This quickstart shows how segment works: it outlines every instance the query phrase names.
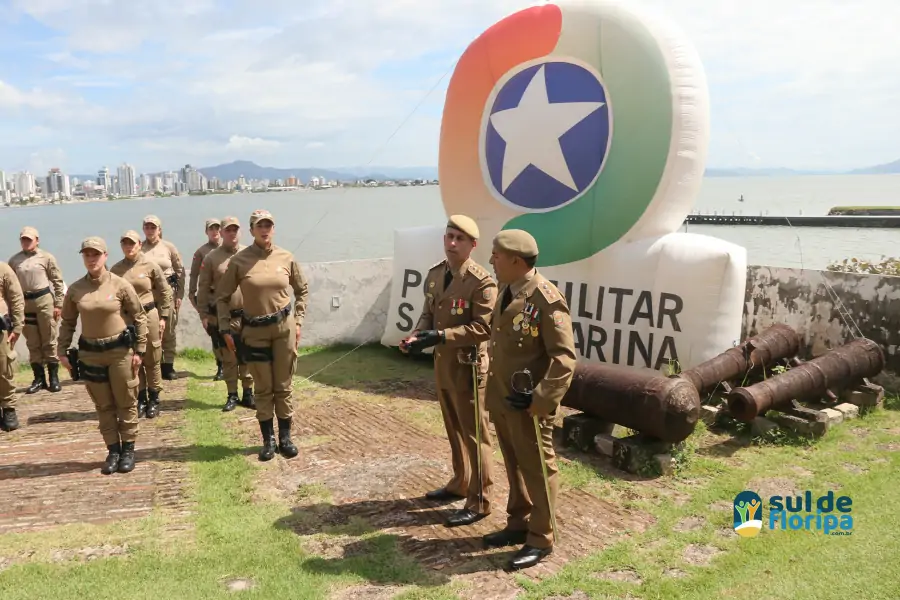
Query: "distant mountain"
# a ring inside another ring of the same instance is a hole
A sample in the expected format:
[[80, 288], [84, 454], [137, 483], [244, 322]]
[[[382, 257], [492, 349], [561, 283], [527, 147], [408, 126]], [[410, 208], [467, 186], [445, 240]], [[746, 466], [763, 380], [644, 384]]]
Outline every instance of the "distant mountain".
[[858, 169], [848, 172], [848, 174], [900, 174], [900, 160], [896, 160], [896, 161], [889, 163], [866, 168]]
[[277, 168], [260, 166], [250, 161], [235, 161], [227, 164], [197, 169], [208, 178], [217, 178], [225, 181], [238, 179], [242, 175], [247, 179], [266, 179], [270, 180], [283, 179], [293, 176], [306, 183], [313, 177], [318, 177], [330, 180], [345, 181], [354, 181], [361, 179], [385, 180], [390, 179], [437, 179], [437, 169], [425, 167], [388, 167], [320, 168]]
[[785, 168], [762, 168], [758, 169], [746, 168], [735, 168], [731, 169], [713, 168], [708, 168], [704, 171], [706, 177], [777, 177], [812, 175], [820, 175], [833, 174], [836, 172], [828, 171], [797, 170]]

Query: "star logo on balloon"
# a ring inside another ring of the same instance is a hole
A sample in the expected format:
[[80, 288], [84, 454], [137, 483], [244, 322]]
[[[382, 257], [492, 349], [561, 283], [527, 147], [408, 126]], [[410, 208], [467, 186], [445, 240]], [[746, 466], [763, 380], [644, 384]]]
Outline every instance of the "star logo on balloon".
[[590, 66], [554, 58], [521, 65], [499, 80], [487, 103], [481, 135], [480, 153], [483, 174], [490, 190], [500, 201], [527, 212], [545, 212], [559, 208], [575, 200], [591, 187], [601, 172], [610, 145], [612, 125], [608, 96], [598, 74]]

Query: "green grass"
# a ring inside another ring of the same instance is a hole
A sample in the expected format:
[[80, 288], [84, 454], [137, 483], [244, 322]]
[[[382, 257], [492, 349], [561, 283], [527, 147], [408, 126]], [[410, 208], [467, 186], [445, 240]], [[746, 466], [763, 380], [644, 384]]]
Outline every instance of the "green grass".
[[[891, 397], [883, 409], [835, 427], [820, 441], [799, 443], [778, 436], [752, 442], [747, 433], [737, 436], [709, 431], [701, 424], [685, 446], [673, 476], [649, 481], [629, 480], [575, 459], [561, 461], [561, 485], [581, 489], [621, 506], [650, 512], [655, 522], [644, 531], [568, 565], [560, 572], [536, 583], [518, 576], [522, 598], [567, 597], [579, 591], [591, 598], [703, 599], [884, 599], [900, 597], [900, 498], [897, 481], [900, 453], [882, 447], [900, 442], [900, 400]], [[193, 531], [161, 542], [156, 539], [167, 517], [161, 513], [144, 520], [105, 526], [71, 526], [54, 533], [2, 536], [0, 556], [31, 547], [37, 550], [31, 561], [0, 570], [0, 598], [185, 598], [198, 599], [232, 597], [224, 582], [245, 577], [255, 585], [239, 596], [266, 598], [324, 598], [347, 586], [370, 584], [398, 586], [399, 599], [477, 598], [477, 590], [465, 590], [429, 575], [399, 551], [394, 538], [357, 519], [338, 525], [323, 525], [321, 508], [329, 503], [329, 490], [321, 486], [301, 486], [289, 499], [261, 496], [256, 488], [276, 466], [256, 462], [257, 447], [245, 447], [231, 426], [234, 417], [220, 413], [222, 385], [195, 378], [189, 385], [183, 439], [193, 447], [190, 490], [196, 505]], [[411, 382], [426, 386], [432, 379], [429, 363], [400, 360], [385, 349], [365, 346], [322, 371], [352, 348], [304, 350], [296, 378], [315, 395], [363, 394], [366, 400], [389, 404], [423, 427], [439, 424], [437, 404], [391, 398], [389, 402], [365, 386], [391, 394]], [[747, 540], [733, 535], [729, 505], [738, 491], [778, 478], [817, 495], [839, 486], [835, 493], [852, 497], [854, 528], [852, 536], [826, 536], [819, 532], [769, 531]], [[55, 542], [98, 544], [138, 536], [142, 541], [131, 546], [128, 555], [85, 562], [55, 562], [49, 558]], [[215, 369], [209, 354], [191, 352], [180, 359], [178, 367], [206, 377]], [[719, 551], [706, 566], [693, 564], [683, 556], [690, 547]], [[332, 541], [348, 542], [351, 556], [316, 555]], [[608, 580], [604, 574], [623, 571], [639, 583]], [[684, 502], [673, 502], [665, 490], [674, 490]], [[679, 527], [693, 516], [694, 528]], [[304, 530], [319, 532], [300, 537]]]

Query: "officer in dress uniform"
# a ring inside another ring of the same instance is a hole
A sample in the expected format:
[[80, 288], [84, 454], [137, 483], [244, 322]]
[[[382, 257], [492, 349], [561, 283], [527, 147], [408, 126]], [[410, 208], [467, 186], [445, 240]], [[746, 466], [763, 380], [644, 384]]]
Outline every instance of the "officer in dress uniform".
[[220, 347], [227, 390], [227, 397], [223, 412], [233, 411], [239, 402], [237, 392], [238, 378], [242, 381], [243, 395], [240, 403], [249, 408], [254, 408], [253, 389], [253, 379], [247, 364], [242, 360], [241, 343], [243, 300], [240, 288], [233, 292], [230, 303], [230, 322], [228, 328], [235, 343], [237, 353], [229, 352], [219, 331], [217, 308], [215, 302], [217, 285], [226, 271], [233, 256], [246, 247], [239, 242], [240, 224], [238, 217], [228, 216], [221, 222], [223, 242], [221, 246], [207, 254], [201, 263], [200, 268], [197, 301], [198, 310], [205, 328], [214, 338], [213, 344]]
[[125, 257], [110, 269], [112, 273], [122, 278], [135, 288], [147, 317], [148, 339], [147, 351], [139, 369], [138, 417], [155, 418], [159, 412], [159, 396], [162, 386], [161, 368], [162, 348], [162, 339], [166, 326], [166, 319], [163, 315], [169, 315], [172, 303], [172, 291], [160, 267], [141, 253], [140, 236], [136, 231], [128, 230], [120, 238], [120, 245]]
[[[491, 261], [500, 285], [500, 300], [495, 308], [491, 322], [490, 363], [486, 394], [486, 405], [494, 423], [510, 486], [507, 508], [508, 520], [504, 530], [486, 535], [483, 540], [487, 546], [525, 545], [512, 557], [507, 569], [515, 570], [532, 566], [551, 553], [555, 537], [552, 525], [558, 487], [558, 473], [552, 441], [553, 424], [561, 401], [570, 384], [577, 361], [571, 317], [566, 301], [557, 288], [540, 274], [535, 267], [538, 254], [537, 243], [531, 235], [521, 230], [504, 230], [495, 237]], [[548, 475], [547, 482], [543, 476], [540, 448], [546, 458]], [[541, 433], [539, 441], [536, 436], [534, 416]]]
[[[208, 218], [205, 223], [205, 232], [209, 240], [197, 249], [193, 254], [188, 287], [188, 299], [202, 319], [204, 313], [198, 305], [198, 282], [200, 275], [200, 268], [203, 260], [210, 252], [220, 247], [222, 242], [221, 233], [221, 220], [214, 218]], [[223, 364], [221, 340], [216, 329], [206, 328], [212, 344], [217, 366], [217, 371], [213, 379], [217, 381], [223, 379]]]
[[0, 261], [0, 426], [5, 431], [11, 431], [18, 428], [19, 424], [15, 409], [16, 403], [14, 380], [14, 363], [16, 358], [15, 345], [22, 332], [25, 318], [24, 313], [25, 300], [21, 286], [13, 269], [6, 263]]
[[[106, 269], [108, 255], [105, 241], [98, 237], [89, 237], [82, 242], [80, 251], [88, 273], [69, 287], [64, 299], [59, 342], [61, 363], [70, 371], [75, 367], [97, 409], [100, 431], [108, 450], [105, 463], [101, 470], [102, 474], [127, 473], [134, 469], [134, 447], [138, 432], [137, 399], [138, 375], [147, 342], [147, 318], [137, 293], [131, 284]], [[81, 318], [82, 331], [78, 341], [78, 358], [75, 366], [70, 363], [65, 353], [71, 344], [79, 317]]]
[[161, 368], [162, 378], [166, 380], [175, 380], [174, 362], [176, 351], [176, 330], [178, 319], [178, 315], [185, 292], [185, 271], [180, 253], [172, 243], [162, 238], [161, 220], [154, 215], [147, 215], [143, 221], [143, 232], [146, 238], [142, 244], [142, 251], [147, 258], [159, 265], [172, 289], [174, 301], [173, 306], [166, 318], [166, 325], [162, 343], [163, 353]]
[[[20, 234], [21, 251], [9, 259], [9, 266], [15, 271], [23, 290], [25, 301], [25, 325], [23, 333], [27, 343], [34, 380], [25, 392], [29, 395], [45, 388], [57, 393], [61, 389], [58, 377], [57, 342], [58, 332], [57, 328], [64, 294], [65, 285], [58, 263], [53, 255], [39, 247], [39, 232], [32, 227], [24, 227]], [[44, 365], [48, 368], [45, 374]]]
[[[257, 210], [251, 215], [250, 225], [254, 243], [237, 253], [231, 260], [217, 287], [216, 298], [219, 328], [231, 353], [237, 351], [230, 331], [231, 299], [235, 291], [240, 288], [243, 300], [242, 333], [242, 350], [255, 384], [257, 415], [263, 440], [263, 447], [259, 454], [259, 461], [271, 460], [277, 450], [286, 458], [296, 457], [299, 451], [290, 439], [293, 411], [293, 378], [301, 329], [306, 310], [308, 284], [292, 253], [274, 244], [274, 217], [267, 210]], [[278, 443], [276, 447], [273, 416], [278, 418]], [[292, 307], [290, 293], [292, 289], [296, 297]]]
[[[490, 338], [490, 321], [497, 296], [497, 285], [486, 270], [469, 257], [479, 238], [478, 225], [466, 215], [452, 215], [448, 220], [444, 237], [446, 259], [430, 268], [424, 283], [425, 302], [421, 316], [412, 335], [400, 344], [403, 352], [434, 346], [435, 373], [437, 393], [451, 450], [453, 477], [444, 487], [426, 493], [426, 498], [436, 500], [466, 499], [465, 506], [448, 518], [447, 526], [467, 525], [482, 519], [491, 513], [492, 470], [492, 451], [487, 415], [483, 405], [487, 367], [487, 342]], [[476, 362], [479, 400], [476, 414], [472, 362]]]

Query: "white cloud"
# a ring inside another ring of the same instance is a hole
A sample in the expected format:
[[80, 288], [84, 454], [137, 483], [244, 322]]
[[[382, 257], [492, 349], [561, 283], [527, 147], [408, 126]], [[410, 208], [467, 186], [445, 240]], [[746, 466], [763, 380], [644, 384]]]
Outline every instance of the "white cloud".
[[[221, 161], [259, 157], [276, 166], [362, 164], [371, 159], [381, 164], [436, 165], [441, 107], [448, 77], [398, 133], [394, 131], [474, 37], [510, 11], [532, 4], [531, 0], [382, 0], [377, 2], [340, 0], [230, 0], [226, 9], [211, 0], [159, 0], [151, 3], [120, 0], [15, 0], [13, 6], [61, 34], [54, 47], [41, 46], [40, 59], [56, 68], [77, 70], [0, 85], [0, 106], [73, 140], [69, 153], [93, 172], [97, 162], [141, 161], [148, 170], [172, 168], [181, 162]], [[837, 0], [679, 1], [645, 0], [641, 3], [670, 16], [689, 34], [704, 61], [711, 89], [713, 134], [711, 163], [718, 166], [852, 167], [891, 160], [899, 156], [900, 121], [893, 115], [900, 96], [900, 79], [894, 75], [900, 56], [894, 25], [900, 21], [900, 3], [870, 0], [851, 6]], [[98, 156], [75, 143], [87, 130], [96, 149], [121, 148], [115, 156]], [[18, 150], [27, 140], [12, 140], [9, 146]], [[372, 158], [392, 135], [391, 143]]]

